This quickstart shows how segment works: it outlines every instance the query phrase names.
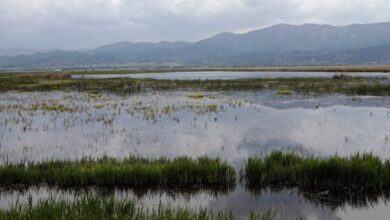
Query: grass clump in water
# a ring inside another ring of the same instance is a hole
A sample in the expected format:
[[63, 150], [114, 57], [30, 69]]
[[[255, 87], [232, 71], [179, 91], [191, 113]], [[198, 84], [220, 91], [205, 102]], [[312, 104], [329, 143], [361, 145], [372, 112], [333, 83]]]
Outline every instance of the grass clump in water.
[[284, 89], [280, 89], [282, 90], [278, 90], [277, 93], [279, 95], [292, 95], [292, 91]]
[[201, 92], [194, 92], [188, 95], [189, 98], [199, 99], [202, 99], [204, 96], [205, 95]]
[[[39, 201], [37, 205], [33, 205], [31, 200], [27, 203], [16, 202], [9, 210], [0, 210], [0, 219], [6, 219], [21, 220], [27, 219], [32, 220], [51, 219], [74, 220], [82, 220], [86, 219], [93, 220], [124, 220], [128, 219], [137, 220], [167, 220], [171, 219], [182, 220], [198, 220], [209, 219], [228, 220], [239, 219], [230, 211], [214, 211], [207, 208], [192, 209], [188, 208], [173, 208], [160, 205], [154, 209], [145, 208], [135, 200], [126, 199], [118, 200], [113, 197], [100, 197], [92, 195], [87, 195], [73, 201], [57, 200], [52, 198]], [[278, 218], [278, 212], [270, 210], [262, 214], [251, 213], [247, 219], [257, 220], [258, 219], [267, 220]]]
[[226, 163], [218, 159], [213, 159], [206, 157], [200, 157], [197, 159], [193, 159], [186, 157], [179, 157], [175, 159], [168, 159], [164, 158], [156, 159], [147, 159], [133, 156], [123, 160], [119, 160], [110, 158], [105, 158], [96, 160], [90, 159], [84, 159], [77, 161], [49, 161], [34, 163], [5, 164], [0, 166], [0, 184], [4, 186], [10, 186], [18, 184], [27, 185], [33, 185], [46, 184], [50, 186], [75, 187], [92, 186], [118, 186], [140, 188], [146, 187], [155, 188], [173, 188], [190, 187], [213, 188], [217, 187], [226, 188], [233, 187], [235, 183], [235, 173], [233, 168]]
[[256, 189], [269, 186], [277, 186], [298, 187], [303, 189], [316, 190], [330, 190], [375, 191], [390, 190], [390, 161], [383, 161], [378, 157], [368, 154], [356, 154], [350, 157], [344, 158], [338, 156], [334, 156], [326, 158], [304, 157], [289, 153], [284, 153], [277, 151], [265, 157], [252, 157], [247, 160], [244, 169], [246, 183], [249, 189]]

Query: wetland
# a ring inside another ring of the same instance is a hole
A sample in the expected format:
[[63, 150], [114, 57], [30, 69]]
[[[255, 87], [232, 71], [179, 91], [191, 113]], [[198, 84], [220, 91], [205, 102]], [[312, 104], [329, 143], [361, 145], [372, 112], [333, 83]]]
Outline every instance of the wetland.
[[[385, 219], [390, 213], [387, 204], [389, 199], [390, 119], [390, 80], [386, 73], [306, 73], [258, 76], [248, 77], [248, 73], [235, 72], [227, 78], [215, 77], [198, 78], [200, 73], [182, 73], [177, 78], [157, 72], [165, 78], [121, 75], [96, 75], [60, 73], [0, 73], [0, 218], [25, 219], [27, 215], [39, 220], [52, 213], [51, 218], [67, 213], [66, 219], [106, 219], [114, 216], [118, 219], [332, 219]], [[98, 217], [93, 211], [100, 209], [104, 214]]]

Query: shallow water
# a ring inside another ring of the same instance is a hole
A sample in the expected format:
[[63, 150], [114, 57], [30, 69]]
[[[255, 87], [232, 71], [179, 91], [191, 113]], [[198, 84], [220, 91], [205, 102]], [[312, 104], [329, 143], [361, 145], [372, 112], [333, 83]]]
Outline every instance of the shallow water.
[[[339, 73], [331, 72], [275, 72], [277, 71], [269, 72], [243, 71], [205, 71], [199, 72], [179, 72], [157, 73], [148, 73], [126, 74], [106, 74], [76, 75], [72, 75], [72, 78], [78, 79], [81, 78], [93, 78], [97, 79], [112, 78], [134, 78], [139, 79], [148, 78], [164, 80], [224, 80], [229, 79], [252, 78], [293, 78], [302, 77], [331, 78]], [[345, 75], [357, 77], [374, 78], [381, 78], [388, 79], [390, 78], [390, 74], [386, 73], [378, 72], [357, 72], [355, 73], [342, 73]]]
[[[321, 156], [338, 154], [346, 156], [358, 152], [370, 152], [385, 159], [390, 159], [390, 97], [354, 97], [342, 95], [304, 96], [295, 94], [290, 96], [281, 96], [271, 91], [206, 93], [204, 98], [196, 99], [188, 97], [191, 93], [185, 92], [176, 92], [148, 93], [125, 96], [106, 94], [97, 97], [75, 92], [60, 92], [0, 93], [0, 159], [1, 163], [29, 160], [37, 161], [48, 159], [75, 159], [87, 156], [98, 157], [105, 155], [122, 158], [130, 154], [137, 154], [148, 157], [188, 155], [194, 157], [204, 155], [221, 157], [239, 169], [248, 156], [265, 154], [277, 149]], [[150, 193], [140, 197], [147, 207], [161, 203], [194, 207], [204, 206], [221, 209], [231, 209], [239, 215], [247, 215], [251, 210], [260, 211], [272, 208], [281, 209], [286, 215], [295, 214], [312, 219], [363, 219], [369, 216], [376, 219], [385, 219], [390, 213], [385, 199], [378, 197], [374, 203], [357, 207], [353, 204], [347, 202], [335, 208], [328, 204], [314, 202], [295, 190], [284, 190], [276, 192], [265, 190], [259, 195], [255, 195], [238, 185], [234, 191], [216, 197], [206, 192], [200, 192], [186, 196], [178, 195], [174, 196], [163, 193]], [[16, 191], [2, 191], [0, 198], [0, 206], [6, 208], [18, 198], [25, 198], [30, 193], [35, 200], [53, 194], [71, 196], [68, 191], [54, 192], [50, 188], [33, 189], [21, 194]], [[126, 191], [126, 196], [134, 196], [132, 192]]]
[[[187, 97], [190, 93], [180, 92], [154, 93], [128, 96], [103, 95], [98, 98], [91, 98], [85, 93], [46, 92], [48, 93], [0, 93], [0, 161], [42, 160], [50, 158], [59, 159], [74, 159], [86, 156], [99, 157], [105, 155], [116, 157], [123, 157], [133, 153], [148, 157], [190, 155], [195, 157], [203, 155], [218, 156], [240, 167], [247, 155], [262, 154], [277, 149], [295, 151], [302, 153], [325, 155], [349, 155], [356, 152], [371, 152], [383, 158], [390, 158], [390, 97], [351, 97], [340, 95], [316, 97], [300, 96], [281, 97], [271, 92], [207, 93], [204, 99], [194, 99]], [[64, 110], [56, 110], [55, 106], [64, 106]]]
[[97, 188], [60, 190], [60, 189], [41, 187], [32, 187], [26, 190], [5, 190], [0, 193], [0, 209], [8, 209], [13, 206], [16, 202], [21, 203], [27, 202], [31, 198], [34, 206], [41, 199], [53, 198], [57, 200], [61, 200], [72, 201], [79, 198], [80, 195], [93, 194], [104, 197], [115, 196], [116, 199], [121, 200], [126, 198], [137, 201], [140, 207], [147, 209], [156, 209], [161, 206], [180, 208], [188, 208], [195, 210], [205, 207], [209, 209], [222, 211], [229, 210], [233, 211], [235, 215], [244, 218], [252, 211], [263, 213], [270, 210], [275, 210], [285, 217], [292, 219], [296, 217], [308, 219], [366, 219], [370, 217], [374, 219], [387, 219], [389, 212], [387, 205], [389, 199], [382, 196], [370, 199], [366, 198], [354, 202], [346, 201], [335, 203], [326, 202], [312, 198], [295, 190], [290, 190], [284, 189], [278, 190], [264, 189], [258, 194], [253, 194], [240, 187], [229, 193], [218, 195], [213, 195], [207, 192], [182, 193], [156, 192], [145, 192], [142, 194], [133, 190], [119, 189], [101, 189]]

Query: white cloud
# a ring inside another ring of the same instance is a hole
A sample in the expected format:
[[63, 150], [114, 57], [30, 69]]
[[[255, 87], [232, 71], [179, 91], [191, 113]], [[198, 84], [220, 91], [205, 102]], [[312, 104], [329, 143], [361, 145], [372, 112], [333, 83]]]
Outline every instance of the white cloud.
[[144, 41], [175, 40], [197, 40], [220, 32], [227, 31], [239, 32], [280, 23], [328, 23], [338, 25], [353, 23], [366, 23], [390, 20], [390, 2], [386, 0], [352, 0], [348, 1], [340, 0], [69, 0], [65, 1], [51, 0], [0, 0], [0, 48], [23, 46], [24, 47], [55, 48], [86, 48], [121, 40]]

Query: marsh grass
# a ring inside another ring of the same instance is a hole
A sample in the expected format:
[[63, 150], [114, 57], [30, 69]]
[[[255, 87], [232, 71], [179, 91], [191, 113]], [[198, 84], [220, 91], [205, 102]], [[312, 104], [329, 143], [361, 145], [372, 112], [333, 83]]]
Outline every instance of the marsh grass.
[[[339, 70], [333, 78], [316, 78], [262, 79], [245, 79], [223, 80], [167, 80], [145, 79], [118, 78], [104, 79], [71, 79], [71, 74], [81, 74], [84, 72], [56, 72], [52, 73], [48, 72], [38, 73], [10, 73], [0, 75], [0, 91], [8, 91], [12, 90], [21, 91], [41, 91], [62, 90], [85, 91], [93, 95], [102, 92], [110, 92], [124, 94], [148, 91], [186, 90], [193, 91], [220, 91], [241, 90], [243, 91], [269, 89], [279, 91], [281, 90], [302, 93], [314, 93], [318, 94], [325, 93], [341, 93], [353, 95], [390, 95], [390, 82], [386, 80], [372, 78], [372, 79], [353, 77], [349, 77], [342, 73], [351, 70], [359, 70], [358, 67], [336, 67], [330, 69]], [[362, 67], [361, 71], [365, 70], [369, 71], [376, 70], [372, 65], [368, 67]], [[106, 71], [101, 72], [97, 71], [96, 74], [111, 74]], [[379, 68], [389, 68], [390, 66], [381, 67]], [[319, 67], [315, 67], [319, 70], [324, 70]], [[303, 72], [306, 67], [301, 67]]]
[[36, 162], [0, 165], [0, 183], [2, 186], [23, 185], [33, 185], [46, 184], [50, 186], [72, 187], [95, 186], [118, 186], [140, 188], [144, 187], [169, 188], [186, 188], [199, 187], [210, 188], [217, 187], [226, 188], [233, 187], [235, 183], [235, 173], [233, 168], [226, 163], [218, 159], [213, 159], [206, 157], [200, 157], [196, 159], [192, 159], [187, 157], [179, 157], [175, 159], [168, 159], [164, 158], [156, 159], [147, 159], [133, 156], [123, 160], [119, 160], [110, 158], [104, 158], [96, 160], [92, 159], [84, 159], [76, 161], [54, 161]]
[[190, 98], [199, 99], [205, 98], [204, 97], [205, 95], [201, 92], [193, 92], [187, 96]]
[[[0, 210], [0, 219], [4, 219], [23, 220], [27, 219], [32, 220], [53, 219], [70, 220], [82, 220], [86, 219], [93, 220], [124, 220], [128, 219], [137, 220], [168, 220], [172, 219], [181, 220], [204, 220], [209, 219], [228, 220], [239, 219], [230, 211], [216, 211], [206, 208], [191, 209], [189, 208], [173, 208], [161, 205], [154, 209], [145, 208], [135, 200], [127, 199], [118, 200], [113, 197], [100, 197], [93, 195], [86, 195], [74, 201], [60, 200], [51, 198], [38, 201], [38, 204], [33, 205], [31, 198], [25, 203], [17, 202], [8, 210]], [[255, 220], [269, 220], [278, 218], [278, 211], [270, 210], [262, 214], [251, 213], [246, 219]]]
[[86, 92], [94, 97], [103, 92], [107, 92], [119, 94], [129, 94], [148, 91], [171, 91], [175, 90], [198, 91], [257, 91], [267, 89], [278, 91], [288, 91], [306, 94], [341, 93], [351, 95], [390, 95], [390, 81], [373, 78], [344, 77], [343, 75], [337, 75], [333, 78], [315, 78], [265, 79], [245, 79], [223, 80], [167, 80], [145, 79], [118, 78], [104, 79], [69, 79], [67, 74], [56, 76], [47, 75], [35, 73], [31, 74], [4, 74], [0, 76], [0, 91], [50, 91], [54, 90], [71, 91], [82, 91]]
[[298, 187], [302, 189], [317, 190], [334, 190], [365, 191], [376, 192], [390, 189], [390, 161], [383, 161], [378, 157], [371, 154], [356, 154], [350, 157], [344, 158], [338, 156], [334, 156], [326, 158], [309, 157], [305, 157], [289, 153], [284, 153], [276, 151], [265, 157], [252, 157], [247, 160], [244, 169], [244, 175], [248, 189], [256, 189], [268, 186], [277, 186]]
[[278, 90], [277, 93], [279, 95], [284, 95], [285, 96], [292, 95], [292, 92], [290, 90], [282, 89], [280, 90]]

